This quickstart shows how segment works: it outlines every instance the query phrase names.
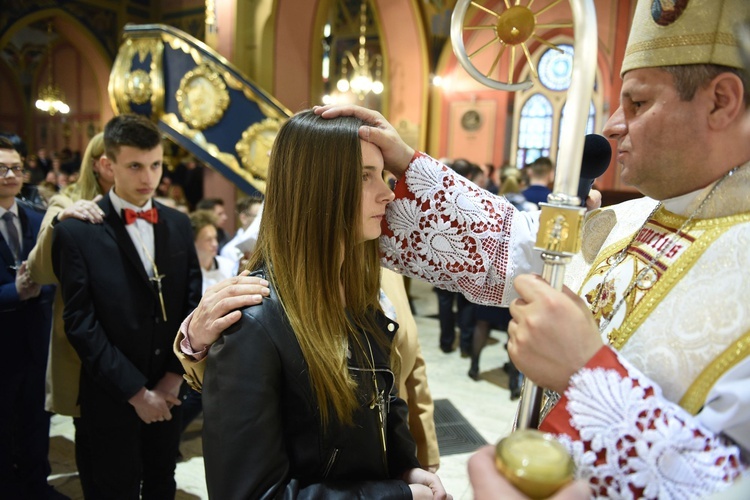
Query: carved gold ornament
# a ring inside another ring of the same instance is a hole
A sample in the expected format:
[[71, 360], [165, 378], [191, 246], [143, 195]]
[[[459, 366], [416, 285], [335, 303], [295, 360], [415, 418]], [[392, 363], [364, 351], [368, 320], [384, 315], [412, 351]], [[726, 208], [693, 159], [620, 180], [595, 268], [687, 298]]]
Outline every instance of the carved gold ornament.
[[244, 168], [254, 176], [265, 180], [267, 177], [269, 161], [269, 155], [275, 138], [281, 126], [285, 120], [281, 120], [273, 118], [267, 118], [262, 121], [254, 124], [244, 131], [240, 140], [236, 145], [236, 149]]
[[140, 105], [148, 102], [152, 96], [151, 85], [151, 79], [148, 73], [143, 70], [139, 69], [130, 73], [127, 78], [125, 93], [132, 103]]
[[[164, 104], [164, 82], [162, 74], [162, 60], [164, 46], [160, 39], [155, 37], [145, 37], [136, 39], [129, 39], [125, 41], [119, 50], [111, 71], [108, 87], [109, 96], [112, 107], [117, 114], [132, 112], [131, 105], [151, 104], [151, 119], [158, 119], [163, 112]], [[131, 69], [135, 65], [144, 63], [150, 56], [150, 63], [146, 69]]]
[[206, 65], [201, 65], [192, 70], [187, 72], [181, 81], [175, 96], [179, 111], [184, 121], [188, 123], [194, 129], [203, 130], [217, 123], [222, 117], [229, 104], [229, 96], [226, 85], [219, 74], [213, 71]]
[[[539, 43], [562, 52], [559, 46], [543, 38], [555, 29], [574, 28], [573, 22], [569, 20], [547, 22], [545, 14], [562, 0], [556, 0], [532, 7], [533, 0], [524, 5], [520, 5], [520, 0], [515, 2], [496, 2], [492, 9], [484, 6], [478, 2], [465, 0], [457, 2], [452, 15], [451, 39], [457, 59], [464, 69], [474, 78], [485, 85], [498, 90], [515, 91], [525, 90], [532, 86], [532, 81], [514, 82], [514, 73], [517, 67], [517, 60], [524, 58], [534, 78], [538, 80], [538, 72], [533, 61], [530, 48]], [[507, 83], [501, 80], [505, 77], [500, 70], [504, 65], [502, 61], [507, 61]], [[477, 57], [488, 49], [494, 53], [494, 57], [484, 58]]]
[[215, 144], [208, 142], [203, 133], [199, 130], [191, 129], [188, 124], [183, 122], [173, 113], [169, 113], [162, 116], [161, 121], [182, 136], [188, 138], [191, 142], [222, 163], [260, 192], [265, 194], [266, 183], [266, 179], [253, 176], [250, 172], [240, 166], [240, 163], [233, 154], [221, 151]]
[[579, 252], [585, 209], [580, 207], [560, 206], [543, 203], [541, 212], [539, 225], [540, 229], [538, 233], [535, 248], [545, 251], [566, 253], [572, 255]]

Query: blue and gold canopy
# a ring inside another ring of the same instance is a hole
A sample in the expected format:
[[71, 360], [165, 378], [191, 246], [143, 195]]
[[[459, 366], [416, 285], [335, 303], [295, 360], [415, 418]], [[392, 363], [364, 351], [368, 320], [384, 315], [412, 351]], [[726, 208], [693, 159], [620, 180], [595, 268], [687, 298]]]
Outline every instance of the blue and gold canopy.
[[111, 72], [108, 90], [112, 106], [116, 113], [136, 113], [148, 116], [157, 123], [162, 132], [201, 161], [219, 172], [245, 193], [265, 192], [269, 152], [274, 138], [281, 125], [291, 114], [283, 105], [244, 76], [225, 59], [207, 46], [186, 33], [166, 25], [153, 24], [149, 25], [129, 25], [125, 27], [121, 46]]

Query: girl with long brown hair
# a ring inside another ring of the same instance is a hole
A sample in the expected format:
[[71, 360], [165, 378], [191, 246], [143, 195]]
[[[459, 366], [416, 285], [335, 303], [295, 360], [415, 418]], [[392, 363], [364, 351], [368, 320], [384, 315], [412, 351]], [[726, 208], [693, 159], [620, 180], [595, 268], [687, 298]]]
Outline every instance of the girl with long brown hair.
[[307, 497], [346, 498], [447, 498], [436, 475], [420, 469], [407, 425], [406, 404], [395, 396], [395, 377], [390, 365], [390, 342], [397, 326], [384, 315], [379, 305], [379, 254], [377, 241], [386, 206], [394, 196], [382, 178], [383, 158], [378, 148], [357, 138], [361, 120], [348, 117], [328, 121], [308, 111], [293, 116], [279, 131], [271, 155], [265, 205], [257, 246], [247, 268], [270, 283], [271, 297], [242, 311], [242, 320], [228, 329], [209, 351], [203, 387], [204, 417], [204, 452], [209, 494], [214, 498]]

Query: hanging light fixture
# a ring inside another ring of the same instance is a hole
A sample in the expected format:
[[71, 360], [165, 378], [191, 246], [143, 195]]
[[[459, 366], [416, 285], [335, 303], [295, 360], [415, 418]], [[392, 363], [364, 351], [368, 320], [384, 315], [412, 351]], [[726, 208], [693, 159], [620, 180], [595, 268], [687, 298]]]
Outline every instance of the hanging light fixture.
[[47, 112], [52, 116], [58, 113], [66, 114], [70, 111], [70, 107], [64, 102], [65, 97], [59, 86], [54, 83], [53, 76], [53, 61], [51, 45], [52, 35], [52, 22], [50, 19], [47, 29], [47, 47], [48, 69], [48, 84], [40, 90], [38, 98], [35, 103], [36, 108], [42, 111]]
[[[355, 58], [351, 51], [346, 51], [341, 61], [341, 77], [337, 83], [337, 88], [340, 92], [345, 93], [351, 91], [362, 101], [368, 93], [381, 94], [385, 88], [382, 82], [382, 55], [378, 54], [371, 58], [366, 49], [367, 5], [366, 0], [362, 0], [360, 10], [359, 45], [357, 57]], [[351, 65], [351, 77], [349, 77], [349, 65]]]

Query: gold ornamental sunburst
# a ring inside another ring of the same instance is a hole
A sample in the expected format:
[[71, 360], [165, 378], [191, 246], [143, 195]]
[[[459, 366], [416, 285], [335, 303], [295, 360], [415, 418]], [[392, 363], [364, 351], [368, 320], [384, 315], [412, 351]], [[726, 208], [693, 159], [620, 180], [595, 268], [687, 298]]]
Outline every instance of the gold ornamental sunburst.
[[[513, 75], [517, 60], [521, 55], [525, 57], [533, 77], [538, 79], [538, 74], [529, 49], [529, 43], [535, 41], [549, 47], [562, 52], [558, 46], [541, 37], [538, 32], [558, 28], [573, 28], [573, 21], [567, 21], [548, 23], [540, 23], [539, 18], [557, 5], [563, 0], [555, 0], [534, 10], [535, 0], [529, 0], [523, 5], [517, 0], [512, 5], [510, 0], [504, 0], [497, 11], [486, 7], [475, 1], [471, 1], [471, 6], [488, 14], [494, 21], [488, 24], [480, 24], [476, 25], [464, 24], [464, 31], [477, 31], [486, 30], [491, 31], [495, 34], [490, 40], [471, 52], [467, 52], [467, 57], [471, 60], [488, 49], [494, 48], [498, 51], [485, 75], [488, 79], [505, 55], [509, 58], [508, 72], [507, 79], [509, 84], [513, 84]], [[486, 22], [486, 16], [482, 21]]]

